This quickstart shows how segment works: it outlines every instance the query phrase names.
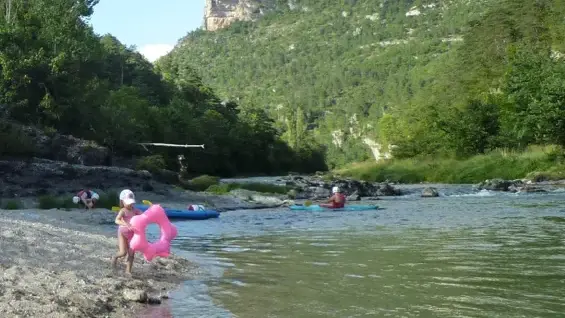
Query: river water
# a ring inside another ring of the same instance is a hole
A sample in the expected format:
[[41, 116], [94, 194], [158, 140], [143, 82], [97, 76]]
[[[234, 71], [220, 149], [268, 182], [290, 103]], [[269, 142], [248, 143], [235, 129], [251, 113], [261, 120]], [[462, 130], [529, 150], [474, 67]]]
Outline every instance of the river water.
[[421, 186], [412, 186], [413, 194], [375, 201], [382, 208], [376, 211], [350, 212], [312, 212], [281, 209], [227, 212], [213, 220], [177, 222], [179, 236], [174, 242], [176, 252], [198, 263], [205, 273], [200, 279], [186, 282], [163, 309], [177, 317], [565, 317], [565, 192], [559, 190], [543, 194], [512, 194], [473, 190], [470, 186], [439, 186], [442, 197], [421, 199], [417, 194]]

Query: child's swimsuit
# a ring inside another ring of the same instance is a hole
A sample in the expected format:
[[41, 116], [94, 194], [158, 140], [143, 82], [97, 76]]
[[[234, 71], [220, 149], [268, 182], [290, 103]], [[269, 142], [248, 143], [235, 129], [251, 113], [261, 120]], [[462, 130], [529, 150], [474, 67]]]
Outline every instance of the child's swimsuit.
[[[126, 226], [120, 225], [117, 232], [124, 236], [127, 240], [129, 242], [133, 236], [134, 235], [134, 231]], [[132, 217], [136, 215], [134, 211], [131, 211], [132, 215], [128, 215], [127, 213], [124, 213], [123, 218], [124, 221], [128, 223], [129, 223], [132, 218]]]

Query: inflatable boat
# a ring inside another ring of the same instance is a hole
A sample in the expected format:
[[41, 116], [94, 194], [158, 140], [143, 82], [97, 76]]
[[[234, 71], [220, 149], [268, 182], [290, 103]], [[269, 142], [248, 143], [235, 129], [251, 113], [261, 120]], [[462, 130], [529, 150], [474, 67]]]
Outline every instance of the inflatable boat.
[[293, 205], [289, 207], [292, 210], [316, 211], [360, 211], [377, 210], [379, 206], [373, 205], [347, 205], [343, 208], [332, 208], [324, 207], [317, 205], [311, 205], [307, 206], [303, 205]]
[[[182, 210], [178, 209], [164, 208], [166, 214], [169, 219], [182, 219], [199, 220], [203, 220], [213, 218], [218, 218], [220, 214], [218, 211], [212, 210], [186, 210], [188, 209]], [[135, 207], [140, 210], [144, 212], [149, 208], [149, 205], [140, 204], [136, 204]]]

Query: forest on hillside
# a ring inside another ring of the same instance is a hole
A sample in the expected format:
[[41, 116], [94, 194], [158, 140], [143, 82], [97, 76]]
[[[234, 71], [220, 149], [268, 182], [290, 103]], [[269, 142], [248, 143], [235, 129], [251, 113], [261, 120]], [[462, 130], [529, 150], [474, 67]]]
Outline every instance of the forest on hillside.
[[295, 151], [285, 143], [262, 107], [242, 107], [234, 102], [223, 102], [211, 87], [203, 82], [197, 71], [190, 67], [183, 68], [182, 80], [171, 81], [166, 79], [132, 47], [126, 47], [111, 35], [96, 35], [88, 22], [98, 0], [40, 0], [28, 1], [0, 0], [0, 113], [0, 157], [12, 156], [29, 157], [35, 154], [34, 145], [18, 127], [29, 125], [38, 127], [48, 133], [60, 133], [95, 141], [108, 147], [114, 155], [126, 157], [148, 155], [135, 143], [152, 142], [186, 144], [206, 144], [206, 149], [186, 151], [160, 149], [153, 151], [152, 163], [160, 168], [167, 167], [176, 170], [176, 155], [184, 153], [190, 173], [228, 176], [238, 174], [265, 173], [279, 173], [291, 170], [308, 172], [325, 168], [322, 155], [318, 152]]
[[158, 62], [158, 69], [173, 83], [183, 83], [195, 69], [201, 75], [204, 82], [225, 98], [251, 108], [265, 109], [286, 142], [294, 149], [323, 149], [330, 168], [372, 158], [364, 139], [376, 140], [383, 145], [398, 145], [393, 154], [396, 158], [431, 157], [463, 158], [501, 148], [519, 150], [533, 144], [550, 144], [565, 145], [565, 105], [565, 2], [560, 0], [487, 0], [477, 1], [393, 0], [344, 0], [331, 2], [319, 0], [295, 0], [290, 7], [287, 1], [276, 1], [278, 8], [255, 22], [238, 22], [223, 30], [212, 32], [197, 30], [186, 35], [172, 52]]

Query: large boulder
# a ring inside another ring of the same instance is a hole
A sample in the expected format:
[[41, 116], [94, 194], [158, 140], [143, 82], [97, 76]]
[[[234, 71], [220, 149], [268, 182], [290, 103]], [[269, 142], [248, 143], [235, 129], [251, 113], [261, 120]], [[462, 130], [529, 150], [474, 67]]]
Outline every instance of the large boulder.
[[480, 190], [499, 191], [504, 191], [517, 192], [525, 183], [521, 180], [506, 180], [498, 178], [493, 179], [489, 179], [482, 182], [476, 185], [476, 188]]
[[438, 188], [431, 187], [427, 187], [422, 190], [421, 197], [439, 197], [439, 193], [437, 189]]
[[42, 130], [35, 127], [22, 125], [11, 123], [13, 129], [17, 129], [22, 138], [25, 138], [30, 141], [34, 149], [36, 157], [66, 162], [76, 164], [92, 166], [103, 165], [110, 165], [111, 161], [111, 154], [108, 148], [97, 144], [96, 142], [77, 138], [72, 136], [55, 133], [47, 134]]

